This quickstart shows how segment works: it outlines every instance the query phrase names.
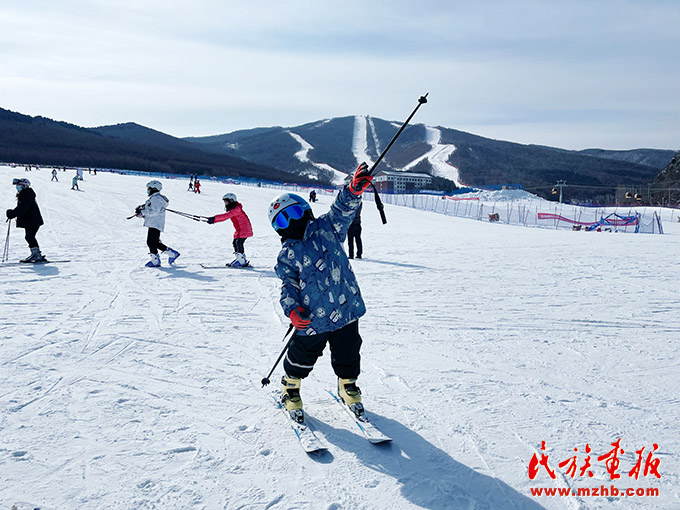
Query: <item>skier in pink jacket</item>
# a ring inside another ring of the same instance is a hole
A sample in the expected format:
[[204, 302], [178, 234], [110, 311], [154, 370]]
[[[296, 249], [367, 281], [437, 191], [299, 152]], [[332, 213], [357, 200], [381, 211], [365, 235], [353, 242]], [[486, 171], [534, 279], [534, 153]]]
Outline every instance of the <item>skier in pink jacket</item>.
[[246, 267], [250, 265], [245, 256], [244, 245], [246, 239], [253, 236], [251, 223], [242, 206], [237, 200], [236, 194], [231, 193], [226, 193], [223, 197], [226, 213], [221, 214], [208, 218], [208, 223], [211, 224], [217, 223], [231, 219], [235, 230], [233, 242], [235, 260], [225, 265], [235, 267]]

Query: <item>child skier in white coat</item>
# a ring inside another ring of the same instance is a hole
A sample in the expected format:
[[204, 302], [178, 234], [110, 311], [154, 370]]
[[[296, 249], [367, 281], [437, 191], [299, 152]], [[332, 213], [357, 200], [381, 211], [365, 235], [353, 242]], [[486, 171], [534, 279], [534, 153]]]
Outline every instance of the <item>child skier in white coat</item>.
[[160, 193], [162, 186], [162, 182], [155, 180], [147, 182], [147, 193], [149, 197], [144, 204], [137, 207], [135, 211], [137, 216], [144, 218], [144, 226], [148, 227], [147, 244], [149, 248], [151, 260], [145, 265], [148, 267], [158, 267], [161, 265], [158, 250], [168, 254], [168, 263], [172, 265], [181, 254], [173, 249], [168, 247], [161, 242], [160, 235], [164, 229], [166, 208], [170, 200]]

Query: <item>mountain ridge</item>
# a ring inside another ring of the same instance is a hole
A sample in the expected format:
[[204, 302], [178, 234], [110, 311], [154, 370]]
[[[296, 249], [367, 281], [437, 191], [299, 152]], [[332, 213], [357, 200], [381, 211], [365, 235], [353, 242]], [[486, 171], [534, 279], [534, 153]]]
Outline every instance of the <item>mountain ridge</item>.
[[[218, 175], [318, 184], [339, 183], [354, 170], [360, 160], [375, 161], [402, 124], [363, 114], [323, 119], [291, 127], [276, 126], [250, 128], [211, 136], [178, 138], [133, 122], [87, 128], [39, 116], [32, 117], [0, 108], [0, 159], [10, 162], [102, 167], [189, 174]], [[585, 200], [606, 201], [620, 187], [641, 188], [654, 181], [677, 151], [660, 149], [632, 149], [619, 151], [593, 148], [579, 151], [492, 139], [447, 127], [412, 124], [407, 126], [384, 159], [384, 168], [431, 174], [436, 177], [435, 186], [447, 192], [461, 186], [483, 186], [513, 183], [521, 184], [527, 190], [547, 198], [557, 181], [567, 181], [565, 200]]]
[[207, 152], [189, 142], [131, 122], [110, 126], [87, 128], [38, 116], [32, 117], [0, 108], [0, 160], [17, 163], [111, 168], [154, 172], [229, 176], [276, 180], [290, 180], [294, 182], [309, 182], [306, 178], [294, 174], [251, 162], [238, 157]]

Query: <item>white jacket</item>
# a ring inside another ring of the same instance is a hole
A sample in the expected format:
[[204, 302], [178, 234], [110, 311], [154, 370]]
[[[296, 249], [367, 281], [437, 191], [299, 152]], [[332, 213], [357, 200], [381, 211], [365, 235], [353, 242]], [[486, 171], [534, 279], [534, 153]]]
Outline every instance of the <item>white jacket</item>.
[[144, 219], [144, 226], [157, 229], [162, 232], [164, 230], [165, 222], [166, 207], [169, 203], [169, 199], [160, 193], [158, 192], [152, 194], [147, 200], [144, 205], [144, 207], [140, 212]]

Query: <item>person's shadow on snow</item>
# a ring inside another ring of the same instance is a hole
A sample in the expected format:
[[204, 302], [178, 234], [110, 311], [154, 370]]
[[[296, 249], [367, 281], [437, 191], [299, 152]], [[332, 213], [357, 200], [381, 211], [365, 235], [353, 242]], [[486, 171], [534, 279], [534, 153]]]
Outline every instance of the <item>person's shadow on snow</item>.
[[[392, 442], [379, 445], [371, 445], [357, 432], [335, 428], [327, 423], [318, 423], [317, 428], [323, 433], [327, 440], [343, 450], [355, 454], [358, 460], [375, 471], [394, 477], [400, 483], [402, 496], [415, 505], [432, 510], [445, 510], [469, 508], [495, 510], [509, 508], [516, 509], [539, 510], [544, 508], [531, 498], [520, 493], [500, 480], [480, 473], [456, 461], [452, 457], [397, 421], [378, 415], [375, 423], [387, 434], [393, 438]], [[371, 412], [371, 418], [377, 415]]]
[[166, 274], [165, 278], [187, 278], [196, 280], [201, 281], [208, 281], [212, 282], [218, 280], [215, 277], [195, 272], [188, 271], [181, 269], [176, 266], [165, 267], [161, 266], [162, 267], [155, 268]]

